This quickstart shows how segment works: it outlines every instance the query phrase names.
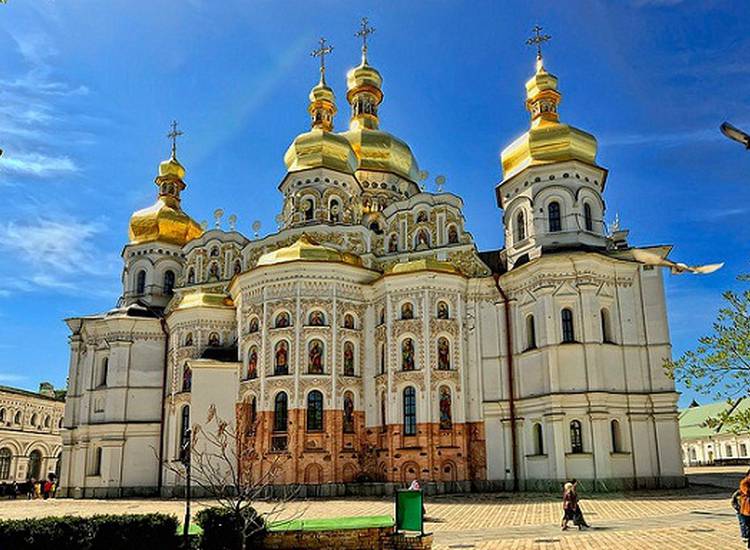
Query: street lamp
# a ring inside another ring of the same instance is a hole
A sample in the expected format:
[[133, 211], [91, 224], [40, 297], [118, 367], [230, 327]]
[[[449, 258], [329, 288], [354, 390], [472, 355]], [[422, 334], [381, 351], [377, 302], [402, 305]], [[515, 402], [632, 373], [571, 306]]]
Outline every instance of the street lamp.
[[750, 150], [750, 135], [735, 127], [727, 122], [723, 122], [720, 127], [721, 132], [727, 137], [744, 145], [746, 149]]

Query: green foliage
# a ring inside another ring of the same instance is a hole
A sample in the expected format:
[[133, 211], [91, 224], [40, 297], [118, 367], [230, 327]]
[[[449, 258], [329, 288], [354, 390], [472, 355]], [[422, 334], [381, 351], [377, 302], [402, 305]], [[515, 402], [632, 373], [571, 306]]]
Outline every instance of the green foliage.
[[237, 550], [243, 548], [242, 541], [243, 536], [247, 537], [247, 542], [259, 540], [264, 535], [264, 524], [262, 519], [252, 507], [247, 506], [239, 511], [216, 507], [203, 509], [196, 516], [195, 520], [203, 530], [203, 534], [201, 538], [201, 549], [206, 550]]
[[[717, 400], [725, 399], [733, 400], [750, 395], [750, 289], [740, 293], [728, 291], [723, 294], [725, 305], [721, 308], [713, 325], [713, 334], [699, 338], [698, 346], [693, 350], [687, 352], [676, 360], [664, 363], [667, 373], [677, 382], [692, 390]], [[727, 427], [737, 431], [750, 429], [750, 414], [735, 414], [730, 417], [726, 413], [706, 423], [713, 423], [715, 427], [722, 423]], [[746, 275], [740, 280], [749, 280]]]
[[172, 516], [164, 514], [143, 514], [139, 515], [103, 515], [88, 517], [65, 516], [18, 520], [0, 520], [0, 548], [19, 550], [131, 550], [135, 547], [148, 548], [158, 548], [162, 550], [176, 550], [178, 541], [176, 536], [177, 520]]

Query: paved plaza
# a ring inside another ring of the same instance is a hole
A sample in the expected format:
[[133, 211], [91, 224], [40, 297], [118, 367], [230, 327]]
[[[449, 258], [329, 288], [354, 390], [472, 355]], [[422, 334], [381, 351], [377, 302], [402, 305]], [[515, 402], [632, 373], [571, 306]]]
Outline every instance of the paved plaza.
[[[538, 549], [588, 549], [669, 550], [685, 548], [719, 550], [742, 548], [738, 536], [737, 520], [729, 503], [729, 496], [742, 468], [715, 469], [690, 470], [691, 488], [682, 491], [595, 495], [583, 495], [582, 506], [592, 526], [591, 530], [561, 532], [559, 528], [561, 509], [559, 499], [550, 495], [532, 495], [486, 494], [432, 497], [427, 500], [428, 531], [435, 533], [435, 549], [523, 550]], [[46, 501], [0, 501], [0, 517], [7, 518], [71, 514], [165, 512], [183, 516], [183, 503], [178, 500], [82, 500], [59, 499]], [[309, 500], [290, 504], [285, 511], [285, 515], [312, 518], [340, 516], [394, 514], [391, 499], [351, 498], [328, 500]], [[209, 503], [201, 501], [195, 504], [196, 511]]]

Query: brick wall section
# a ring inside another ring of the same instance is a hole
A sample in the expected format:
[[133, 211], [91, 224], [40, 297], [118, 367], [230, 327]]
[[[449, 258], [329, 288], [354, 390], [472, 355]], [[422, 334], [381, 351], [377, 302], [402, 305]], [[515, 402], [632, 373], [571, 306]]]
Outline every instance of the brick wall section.
[[401, 424], [365, 428], [363, 411], [354, 411], [354, 433], [343, 433], [343, 412], [336, 410], [324, 410], [324, 430], [310, 433], [306, 429], [306, 412], [303, 408], [288, 410], [287, 451], [275, 453], [271, 448], [273, 421], [273, 413], [269, 411], [258, 411], [254, 429], [248, 429], [249, 406], [244, 403], [237, 403], [237, 415], [239, 433], [244, 435], [240, 444], [253, 447], [260, 459], [251, 466], [256, 476], [266, 476], [270, 468], [278, 469], [271, 483], [275, 485], [294, 484], [307, 484], [314, 485], [355, 482], [363, 474], [373, 481], [407, 484], [416, 478], [423, 482], [453, 482], [486, 479], [484, 423], [454, 423], [451, 430], [441, 430], [438, 424], [419, 423], [415, 436], [403, 436]]
[[432, 535], [418, 536], [409, 536], [402, 534], [396, 534], [393, 527], [384, 528], [357, 529], [325, 531], [285, 531], [268, 533], [263, 540], [262, 548], [266, 550], [296, 550], [300, 549], [321, 550], [430, 550], [432, 546]]

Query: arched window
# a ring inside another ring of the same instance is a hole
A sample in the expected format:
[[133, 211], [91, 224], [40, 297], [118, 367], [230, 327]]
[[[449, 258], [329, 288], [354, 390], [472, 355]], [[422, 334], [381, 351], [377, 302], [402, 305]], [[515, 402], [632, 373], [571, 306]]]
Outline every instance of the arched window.
[[0, 410], [0, 422], [5, 422], [6, 418], [6, 410], [7, 409], [3, 408], [1, 409]]
[[258, 351], [256, 346], [251, 346], [248, 353], [247, 369], [246, 378], [249, 379], [253, 379], [257, 378]]
[[192, 346], [194, 341], [193, 340], [193, 336], [192, 332], [188, 332], [185, 337], [184, 344], [186, 346]]
[[571, 448], [571, 452], [575, 454], [579, 454], [584, 452], [583, 448], [583, 444], [582, 427], [581, 422], [577, 420], [573, 420], [570, 424], [570, 432]]
[[353, 343], [349, 341], [345, 341], [343, 348], [343, 370], [345, 376], [355, 376], [355, 351]]
[[390, 253], [394, 253], [398, 251], [398, 235], [394, 233], [390, 237], [388, 243], [388, 252]]
[[182, 389], [183, 392], [187, 392], [191, 391], [192, 379], [192, 370], [186, 362], [183, 368]]
[[16, 424], [18, 425], [22, 423], [22, 415], [20, 411], [17, 411], [14, 416], [14, 424]]
[[168, 296], [172, 295], [174, 291], [175, 281], [175, 275], [172, 270], [168, 270], [164, 273], [163, 290], [164, 294]]
[[383, 374], [386, 372], [386, 346], [383, 342], [380, 346], [380, 373]]
[[313, 339], [308, 345], [308, 373], [313, 374], [322, 374], [324, 371], [324, 347], [323, 342], [317, 339]]
[[548, 216], [549, 232], [558, 232], [562, 230], [561, 213], [560, 206], [558, 202], [551, 202], [548, 206]]
[[621, 430], [618, 420], [613, 419], [610, 424], [611, 436], [612, 452], [617, 453], [622, 452]]
[[323, 431], [323, 397], [321, 392], [317, 390], [311, 390], [307, 397], [307, 414], [306, 419], [307, 431]]
[[575, 337], [573, 319], [573, 314], [571, 309], [566, 308], [561, 311], [562, 338], [562, 342], [566, 343], [575, 342]]
[[430, 247], [430, 237], [428, 231], [424, 229], [421, 229], [416, 233], [415, 246], [417, 249], [421, 248]]
[[407, 338], [402, 341], [402, 370], [407, 371], [411, 371], [415, 369], [415, 356], [414, 343], [411, 338]]
[[349, 329], [354, 329], [355, 327], [355, 320], [353, 315], [348, 313], [344, 315], [344, 328]]
[[519, 211], [516, 217], [515, 238], [515, 242], [518, 243], [526, 238], [526, 225], [524, 213], [523, 211]]
[[289, 345], [286, 340], [280, 340], [275, 346], [274, 352], [275, 356], [274, 365], [274, 375], [288, 375], [288, 365]]
[[236, 275], [240, 274], [242, 270], [242, 266], [241, 262], [238, 258], [236, 261], [235, 259], [233, 271], [235, 275]]
[[38, 420], [38, 416], [35, 412], [31, 417], [30, 423], [32, 427], [37, 427]]
[[612, 343], [613, 341], [612, 337], [610, 316], [607, 309], [601, 309], [600, 314], [601, 326], [602, 338], [602, 342], [607, 343]]
[[534, 454], [537, 455], [544, 455], [544, 440], [543, 429], [541, 423], [534, 423], [532, 430], [533, 434]]
[[219, 280], [221, 277], [221, 271], [218, 262], [212, 262], [209, 266], [209, 271], [208, 275], [210, 280]]
[[255, 396], [253, 396], [250, 402], [250, 405], [248, 413], [248, 427], [251, 433], [254, 433], [257, 420], [257, 400]]
[[185, 448], [187, 442], [190, 435], [189, 433], [190, 427], [190, 405], [184, 405], [181, 410], [180, 427], [180, 449]]
[[41, 451], [37, 450], [33, 450], [29, 455], [29, 459], [27, 475], [27, 479], [32, 479], [39, 480], [41, 473], [42, 455]]
[[401, 305], [401, 319], [405, 320], [414, 319], [414, 313], [413, 304], [410, 302], [406, 302]]
[[343, 433], [354, 433], [354, 401], [353, 394], [348, 391], [344, 393], [343, 406]]
[[101, 363], [98, 381], [98, 387], [102, 387], [107, 385], [108, 369], [108, 357], [103, 358]]
[[325, 317], [324, 313], [318, 310], [314, 310], [309, 314], [308, 321], [309, 326], [325, 326]]
[[384, 308], [380, 308], [379, 315], [379, 325], [381, 325], [385, 324], [385, 310]]
[[190, 284], [194, 284], [195, 282], [195, 271], [193, 267], [190, 267], [188, 271], [187, 279], [187, 283]]
[[403, 390], [403, 430], [405, 436], [412, 436], [416, 435], [416, 426], [417, 422], [416, 415], [416, 391], [414, 387], [409, 386]]
[[218, 332], [213, 332], [209, 334], [208, 339], [208, 346], [211, 347], [219, 347], [221, 344], [220, 336]]
[[450, 225], [448, 228], [448, 243], [451, 244], [457, 244], [459, 240], [458, 231], [455, 225]]
[[137, 273], [136, 280], [136, 294], [141, 295], [145, 294], [146, 282], [146, 270], [141, 270]]
[[284, 328], [290, 326], [290, 317], [288, 312], [283, 311], [278, 313], [275, 319], [275, 323], [274, 324], [275, 328]]
[[437, 304], [437, 319], [450, 319], [450, 310], [449, 306], [447, 302], [441, 300]]
[[437, 366], [439, 370], [451, 370], [450, 348], [450, 344], [447, 338], [443, 337], [439, 337], [437, 344]]
[[258, 332], [259, 328], [259, 321], [257, 317], [253, 317], [250, 321], [248, 328], [248, 332], [250, 333], [254, 333]]
[[726, 444], [725, 447], [725, 452], [726, 458], [732, 458], [733, 456], [733, 452], [732, 447], [728, 444]]
[[584, 223], [586, 231], [593, 231], [593, 220], [591, 207], [589, 203], [584, 203]]
[[381, 428], [381, 432], [385, 432], [387, 427], [386, 408], [386, 400], [385, 393], [382, 393], [380, 399], [380, 414]]
[[526, 350], [534, 349], [537, 347], [536, 342], [535, 325], [535, 321], [534, 316], [535, 315], [531, 314], [526, 317]]
[[100, 476], [102, 467], [103, 455], [103, 451], [101, 447], [96, 447], [94, 451], [93, 461], [92, 463], [91, 474], [95, 476]]
[[690, 450], [690, 459], [693, 461], [697, 461], [697, 452], [695, 447], [692, 447]]
[[9, 448], [5, 447], [5, 448], [0, 449], [0, 480], [7, 480], [10, 478], [10, 474], [12, 461], [12, 452]]
[[448, 387], [442, 386], [439, 392], [439, 426], [441, 430], [452, 430], [452, 401], [451, 392]]
[[418, 223], [426, 223], [428, 219], [425, 211], [420, 211], [417, 216], [416, 221]]
[[338, 223], [340, 220], [340, 206], [338, 200], [332, 199], [329, 204], [329, 220], [334, 223]]
[[275, 432], [287, 432], [288, 402], [287, 395], [285, 392], [281, 392], [276, 395], [274, 403], [274, 421], [273, 428]]
[[214, 246], [210, 251], [210, 256], [213, 257], [217, 257], [220, 255], [220, 251], [218, 246]]
[[308, 221], [312, 220], [314, 216], [314, 211], [315, 207], [313, 199], [307, 197], [302, 202], [304, 217], [305, 220]]
[[50, 426], [51, 420], [49, 416], [45, 416], [43, 424], [45, 428], [49, 428]]

